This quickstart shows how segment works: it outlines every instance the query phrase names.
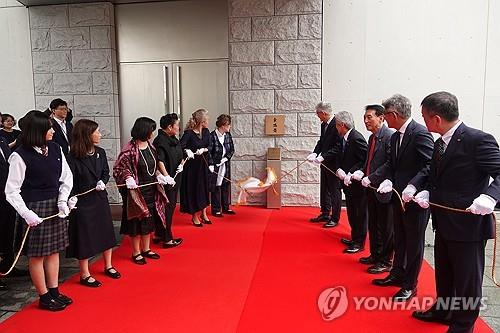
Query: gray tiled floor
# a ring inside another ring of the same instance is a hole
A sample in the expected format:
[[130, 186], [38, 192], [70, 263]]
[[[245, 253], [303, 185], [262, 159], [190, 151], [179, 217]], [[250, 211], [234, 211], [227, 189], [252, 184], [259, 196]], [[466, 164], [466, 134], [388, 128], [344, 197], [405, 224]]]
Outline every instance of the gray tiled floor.
[[[21, 277], [17, 278], [9, 278], [5, 280], [8, 284], [11, 290], [0, 292], [0, 323], [14, 314], [26, 305], [34, 301], [37, 297], [34, 289], [31, 285], [29, 277]], [[496, 287], [491, 278], [491, 268], [493, 249], [493, 241], [489, 241], [486, 249], [487, 253], [485, 274], [483, 286], [483, 293], [487, 298], [487, 308], [481, 312], [482, 318], [492, 327], [495, 332], [500, 332], [500, 288]], [[78, 272], [78, 264], [76, 260], [63, 259], [64, 255], [61, 255], [61, 267], [60, 274], [63, 281], [72, 276]], [[429, 223], [429, 227], [426, 234], [426, 247], [424, 257], [433, 267], [434, 262], [433, 251], [433, 246], [434, 236]], [[26, 258], [21, 258], [18, 267], [26, 267]]]

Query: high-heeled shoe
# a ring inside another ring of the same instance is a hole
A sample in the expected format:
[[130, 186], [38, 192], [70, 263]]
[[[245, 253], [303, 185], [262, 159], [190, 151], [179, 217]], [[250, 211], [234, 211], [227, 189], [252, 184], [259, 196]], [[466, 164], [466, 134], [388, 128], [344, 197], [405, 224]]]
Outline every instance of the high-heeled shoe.
[[210, 224], [209, 225], [213, 223], [208, 219], [204, 219], [206, 218], [201, 217], [202, 223], [206, 224]]
[[192, 220], [192, 224], [196, 227], [203, 227], [203, 224], [200, 222], [196, 223], [193, 217]]

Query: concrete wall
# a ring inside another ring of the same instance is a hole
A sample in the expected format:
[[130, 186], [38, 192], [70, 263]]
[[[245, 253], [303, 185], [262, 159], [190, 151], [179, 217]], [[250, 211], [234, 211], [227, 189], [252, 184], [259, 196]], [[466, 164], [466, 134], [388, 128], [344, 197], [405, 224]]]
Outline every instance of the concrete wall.
[[444, 0], [426, 1], [396, 0], [372, 1], [324, 0], [323, 94], [325, 99], [332, 101], [336, 110], [344, 109], [354, 113], [357, 127], [365, 130], [362, 122], [363, 106], [369, 103], [377, 103], [395, 93], [400, 93], [412, 99], [414, 118], [421, 120], [419, 103], [427, 94], [441, 90], [448, 90], [458, 96], [462, 118], [467, 124], [491, 132], [500, 139], [500, 29], [500, 5], [499, 1], [485, 0], [472, 1], [464, 0], [452, 1]]
[[29, 110], [35, 108], [35, 102], [33, 84], [32, 63], [30, 39], [28, 10], [15, 0], [0, 0], [0, 108], [0, 112], [13, 114], [17, 119], [23, 115]]
[[[233, 179], [243, 179], [248, 176], [252, 175], [261, 179], [265, 177], [266, 153], [268, 147], [282, 147], [282, 173], [288, 172], [294, 169], [314, 147], [319, 133], [319, 122], [314, 112], [314, 106], [321, 100], [322, 8], [322, 0], [229, 0], [229, 42], [230, 62], [229, 74], [230, 108], [234, 121], [232, 131], [236, 151], [232, 163]], [[319, 168], [307, 162], [282, 179], [282, 204], [287, 205], [316, 205], [319, 201]], [[285, 136], [273, 138], [264, 134], [264, 119], [267, 114], [285, 114]], [[249, 199], [254, 203], [263, 203], [266, 196], [254, 196]]]

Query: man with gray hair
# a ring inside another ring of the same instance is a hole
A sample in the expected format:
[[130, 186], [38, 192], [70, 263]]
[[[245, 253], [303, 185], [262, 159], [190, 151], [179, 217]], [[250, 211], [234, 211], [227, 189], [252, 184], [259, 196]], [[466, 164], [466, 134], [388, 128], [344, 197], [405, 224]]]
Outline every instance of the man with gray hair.
[[404, 96], [397, 94], [382, 102], [385, 109], [385, 119], [390, 127], [397, 130], [391, 137], [391, 153], [385, 164], [368, 178], [362, 180], [362, 184], [367, 186], [372, 182], [380, 184], [376, 192], [389, 193], [394, 189], [401, 193], [407, 203], [403, 212], [397, 196], [392, 195], [394, 226], [395, 248], [393, 266], [391, 272], [386, 278], [373, 280], [374, 284], [380, 286], [400, 286], [401, 288], [392, 298], [397, 302], [404, 302], [416, 295], [417, 281], [423, 258], [425, 232], [429, 218], [429, 210], [422, 208], [410, 199], [415, 194], [416, 188], [411, 194], [408, 185], [412, 183], [416, 187], [420, 186], [426, 179], [425, 175], [428, 174], [434, 145], [433, 138], [426, 127], [414, 121], [411, 116], [411, 102]]
[[362, 168], [365, 162], [367, 155], [368, 146], [366, 141], [362, 134], [355, 129], [354, 121], [352, 115], [346, 111], [340, 111], [335, 115], [336, 126], [337, 130], [342, 138], [342, 146], [341, 153], [339, 157], [339, 167], [336, 171], [336, 175], [344, 183], [343, 190], [345, 194], [348, 220], [351, 228], [351, 239], [342, 239], [341, 241], [348, 246], [344, 251], [344, 253], [354, 254], [363, 250], [366, 238], [368, 221], [367, 218], [367, 208], [366, 189], [358, 182], [351, 184], [350, 180], [352, 173]]
[[321, 167], [320, 174], [320, 199], [321, 213], [316, 217], [309, 220], [315, 223], [325, 221], [324, 228], [336, 227], [340, 218], [341, 202], [341, 191], [339, 179], [327, 169], [337, 170], [338, 166], [338, 155], [340, 151], [341, 139], [335, 125], [335, 118], [332, 113], [331, 103], [321, 102], [316, 105], [316, 115], [321, 121], [321, 132], [320, 137], [312, 153], [307, 156], [307, 160], [328, 167]]

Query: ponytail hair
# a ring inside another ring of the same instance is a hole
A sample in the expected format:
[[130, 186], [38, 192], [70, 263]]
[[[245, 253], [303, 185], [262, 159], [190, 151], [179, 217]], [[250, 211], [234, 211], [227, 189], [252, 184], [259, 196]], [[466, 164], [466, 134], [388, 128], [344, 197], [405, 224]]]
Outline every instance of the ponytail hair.
[[207, 111], [204, 109], [198, 109], [193, 113], [191, 118], [189, 120], [186, 125], [186, 129], [193, 129], [199, 126], [200, 123], [207, 117], [208, 111]]

